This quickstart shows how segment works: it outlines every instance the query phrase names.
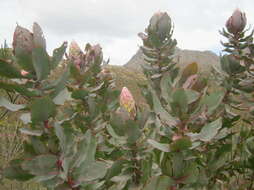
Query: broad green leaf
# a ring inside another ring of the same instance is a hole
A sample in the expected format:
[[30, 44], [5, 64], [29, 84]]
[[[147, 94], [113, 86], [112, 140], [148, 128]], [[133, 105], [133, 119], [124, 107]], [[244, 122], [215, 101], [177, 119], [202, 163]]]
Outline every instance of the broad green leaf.
[[58, 65], [62, 60], [66, 50], [67, 46], [67, 42], [65, 42], [58, 48], [57, 48], [53, 51], [53, 55], [51, 61], [51, 65], [52, 69], [56, 68]]
[[90, 117], [93, 118], [97, 117], [99, 113], [99, 106], [96, 102], [96, 98], [91, 96], [89, 96], [87, 100], [88, 108]]
[[166, 72], [168, 73], [163, 74], [163, 75], [160, 82], [161, 95], [167, 103], [168, 102], [170, 101], [170, 96], [172, 92], [172, 85], [170, 73]]
[[147, 184], [143, 190], [167, 190], [172, 189], [170, 188], [174, 185], [174, 181], [169, 177], [167, 176], [156, 176], [151, 179], [150, 183]]
[[245, 71], [245, 66], [244, 68], [241, 64], [240, 66], [240, 61], [235, 59], [233, 56], [234, 55], [225, 55], [220, 58], [220, 62], [222, 70], [228, 74], [231, 75], [243, 72]]
[[19, 104], [14, 104], [10, 102], [5, 98], [4, 97], [0, 97], [0, 106], [1, 106], [9, 110], [14, 112], [22, 109], [25, 108], [25, 105]]
[[158, 116], [159, 114], [160, 119], [165, 123], [170, 126], [171, 126], [171, 127], [176, 125], [176, 121], [175, 121], [174, 117], [173, 117], [163, 108], [159, 99], [158, 96], [157, 97], [155, 90], [150, 87], [149, 86], [150, 93], [151, 91], [153, 105], [153, 109]]
[[53, 102], [57, 105], [64, 105], [65, 101], [71, 100], [72, 98], [71, 99], [71, 94], [65, 87], [55, 98], [54, 96]]
[[[39, 182], [43, 185], [42, 186], [46, 187], [51, 190], [51, 189], [55, 189], [53, 190], [57, 189], [55, 187], [60, 185], [64, 183], [64, 180], [63, 179], [58, 176], [60, 175], [54, 176], [56, 177], [51, 178], [53, 174], [50, 174], [48, 175], [49, 179], [47, 180]], [[42, 179], [46, 177], [47, 176], [38, 176], [39, 180], [40, 178]], [[64, 188], [60, 189], [63, 190], [64, 190]]]
[[142, 174], [141, 181], [143, 184], [147, 183], [150, 178], [152, 174], [152, 169], [153, 171], [152, 167], [153, 163], [153, 159], [152, 155], [148, 155], [150, 156], [146, 156], [144, 160], [143, 158], [141, 161], [141, 170]]
[[43, 34], [41, 27], [36, 23], [34, 23], [33, 26], [33, 41], [34, 47], [32, 51], [33, 64], [35, 69], [37, 78], [38, 80], [42, 80], [46, 78], [48, 75], [50, 71], [50, 59], [46, 51], [46, 41]]
[[150, 139], [148, 139], [147, 142], [155, 148], [161, 150], [163, 152], [170, 152], [169, 145], [167, 144], [160, 143], [154, 140]]
[[106, 128], [108, 133], [114, 138], [119, 140], [126, 141], [127, 139], [127, 137], [121, 136], [120, 136], [117, 134], [116, 133], [112, 127], [111, 125], [107, 125], [107, 127]]
[[120, 174], [123, 168], [123, 165], [127, 162], [124, 160], [116, 160], [111, 167], [112, 168], [109, 168], [105, 177], [107, 181], [111, 179], [111, 178]]
[[131, 120], [127, 120], [126, 123], [125, 130], [127, 134], [128, 137], [127, 142], [130, 144], [135, 144], [138, 139], [141, 135], [141, 132], [138, 125], [135, 121]]
[[41, 48], [45, 50], [46, 50], [46, 41], [42, 30], [38, 23], [34, 22], [36, 23], [33, 23], [33, 39], [34, 47], [37, 48]]
[[198, 66], [196, 62], [194, 62], [190, 64], [185, 67], [182, 73], [181, 79], [180, 79], [179, 83], [182, 84], [192, 75], [193, 75], [197, 74], [198, 70]]
[[83, 76], [81, 74], [77, 67], [76, 67], [74, 63], [71, 63], [70, 66], [70, 73], [71, 77], [75, 79], [76, 81], [81, 82], [84, 80], [85, 80]]
[[0, 88], [5, 90], [9, 92], [16, 92], [22, 95], [29, 97], [33, 97], [41, 95], [40, 92], [28, 89], [26, 86], [19, 84], [13, 83], [15, 84], [11, 83], [8, 83], [0, 82]]
[[175, 152], [173, 155], [172, 159], [173, 173], [174, 177], [178, 178], [181, 177], [182, 177], [182, 173], [184, 172], [185, 167], [184, 160], [184, 156], [182, 152]]
[[65, 156], [69, 156], [70, 153], [72, 153], [73, 146], [75, 142], [74, 141], [73, 133], [72, 129], [70, 129], [66, 127], [62, 126], [58, 123], [55, 123], [54, 127], [57, 138], [58, 137], [60, 144], [61, 149], [64, 155]]
[[118, 176], [116, 176], [110, 180], [113, 181], [115, 185], [112, 186], [108, 189], [111, 190], [115, 190], [124, 189], [124, 187], [126, 187], [127, 182], [131, 179], [131, 175], [122, 175]]
[[57, 156], [48, 154], [43, 154], [45, 155], [40, 155], [30, 160], [25, 160], [22, 164], [22, 169], [23, 169], [29, 172], [30, 174], [35, 175], [50, 175], [55, 172], [57, 172], [57, 164], [56, 164], [58, 159]]
[[29, 72], [34, 72], [33, 62], [32, 57], [32, 53], [30, 52], [31, 53], [24, 52], [19, 48], [17, 48], [15, 52], [15, 57], [17, 61], [17, 62], [21, 67], [23, 69]]
[[202, 168], [199, 169], [199, 174], [198, 178], [196, 182], [197, 183], [200, 185], [204, 186], [208, 185], [209, 181], [209, 179], [206, 172], [206, 169]]
[[161, 161], [160, 166], [162, 174], [168, 176], [172, 176], [173, 174], [172, 160], [171, 159], [168, 155], [167, 157], [167, 154], [164, 154], [163, 156], [163, 160]]
[[40, 80], [46, 79], [50, 72], [50, 60], [49, 56], [46, 51], [45, 49], [38, 47], [37, 48], [33, 48], [32, 55], [33, 61], [33, 65], [35, 69], [37, 78], [37, 80], [42, 81]]
[[6, 178], [13, 180], [23, 181], [27, 181], [34, 177], [34, 176], [30, 174], [26, 171], [24, 171], [21, 167], [22, 160], [21, 160], [15, 159], [17, 160], [12, 160], [9, 164], [9, 166], [3, 170], [3, 176]]
[[33, 147], [33, 148], [38, 155], [41, 154], [47, 154], [49, 152], [47, 146], [47, 144], [42, 141], [42, 140], [37, 137], [32, 136], [31, 138], [30, 136], [31, 143]]
[[175, 141], [170, 145], [170, 149], [173, 151], [177, 152], [189, 149], [192, 145], [192, 143], [189, 137], [184, 137], [182, 138], [181, 138]]
[[[113, 130], [117, 135], [118, 136], [122, 137], [123, 135], [124, 137], [125, 133], [123, 126], [125, 125], [123, 119], [116, 114], [111, 114], [110, 121], [110, 125]], [[112, 135], [114, 135], [113, 133]]]
[[173, 92], [172, 96], [172, 100], [171, 104], [172, 110], [175, 115], [179, 117], [182, 117], [180, 116], [184, 113], [187, 113], [188, 109], [188, 98], [184, 89], [180, 88], [181, 89], [177, 89]]
[[189, 89], [185, 89], [185, 93], [187, 97], [187, 101], [189, 105], [190, 104], [197, 100], [200, 96], [200, 94], [196, 91]]
[[60, 92], [66, 87], [66, 83], [67, 83], [70, 72], [69, 70], [69, 66], [68, 66], [60, 78], [59, 78], [52, 84], [51, 85], [51, 89], [53, 88], [54, 90], [50, 95], [51, 98], [54, 98], [59, 95]]
[[89, 91], [84, 89], [79, 89], [74, 91], [73, 91], [71, 95], [72, 98], [77, 99], [83, 99], [89, 95]]
[[208, 163], [209, 169], [211, 171], [216, 171], [220, 168], [224, 166], [225, 166], [225, 165], [229, 160], [231, 156], [232, 152], [232, 144], [225, 144], [223, 145], [218, 149], [214, 155], [213, 159]]
[[60, 85], [62, 85], [66, 83], [69, 75], [69, 65], [58, 78], [50, 83], [47, 83], [43, 84], [42, 89], [43, 90], [51, 90], [56, 88]]
[[218, 119], [204, 126], [201, 130], [199, 134], [199, 139], [202, 141], [206, 142], [210, 141], [217, 135], [218, 131], [222, 126], [222, 120], [223, 119], [219, 118]]
[[107, 171], [107, 164], [106, 164], [103, 162], [95, 161], [97, 162], [90, 163], [87, 167], [82, 170], [84, 171], [80, 173], [78, 177], [78, 180], [82, 182], [86, 182], [102, 178], [104, 177]]
[[96, 140], [93, 135], [92, 135], [90, 130], [88, 130], [83, 138], [80, 142], [78, 147], [78, 151], [76, 155], [76, 160], [74, 164], [74, 167], [76, 167], [76, 172], [79, 173], [79, 172], [82, 173], [82, 170], [86, 170], [85, 169], [90, 163], [94, 162], [95, 158], [96, 149], [97, 145]]
[[230, 152], [223, 154], [219, 157], [215, 157], [209, 164], [208, 167], [209, 165], [209, 171], [214, 172], [218, 170], [220, 168], [226, 165], [227, 161], [228, 162], [230, 158]]
[[15, 67], [12, 64], [0, 59], [0, 75], [8, 78], [25, 78], [25, 77], [21, 75], [20, 71]]
[[53, 102], [49, 97], [44, 97], [42, 98], [38, 98], [31, 102], [31, 118], [32, 122], [42, 122], [47, 121], [50, 117], [54, 117], [56, 113], [56, 106]]
[[224, 91], [216, 91], [218, 92], [214, 92], [209, 95], [205, 96], [204, 100], [201, 102], [206, 105], [208, 109], [208, 114], [212, 114], [221, 104], [224, 97], [225, 93]]
[[195, 183], [197, 180], [199, 176], [199, 170], [196, 163], [194, 162], [188, 163], [188, 166], [185, 167], [183, 174], [184, 177], [185, 175], [185, 179], [183, 181], [184, 184], [188, 184]]

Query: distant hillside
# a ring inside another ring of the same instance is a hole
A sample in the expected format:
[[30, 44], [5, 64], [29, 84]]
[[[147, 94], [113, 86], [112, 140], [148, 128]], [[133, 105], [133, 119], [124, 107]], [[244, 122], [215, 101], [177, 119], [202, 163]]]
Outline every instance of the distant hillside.
[[[206, 51], [186, 50], [181, 50], [177, 48], [176, 53], [175, 61], [179, 63], [180, 66], [184, 66], [190, 63], [194, 62], [198, 63], [199, 67], [202, 72], [209, 71], [212, 65], [219, 65], [219, 57], [214, 53], [210, 51]], [[140, 48], [135, 55], [124, 65], [124, 67], [132, 69], [139, 71], [142, 71], [140, 65], [144, 64], [145, 63], [144, 58], [144, 54], [143, 56], [142, 52]]]

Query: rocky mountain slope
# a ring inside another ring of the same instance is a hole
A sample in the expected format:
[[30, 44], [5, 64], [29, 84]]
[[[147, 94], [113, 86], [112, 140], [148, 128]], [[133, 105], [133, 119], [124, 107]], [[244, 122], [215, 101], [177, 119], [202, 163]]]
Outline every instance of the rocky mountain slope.
[[[210, 51], [206, 51], [186, 50], [182, 50], [177, 48], [175, 54], [176, 52], [176, 56], [174, 61], [178, 62], [180, 66], [184, 66], [193, 62], [199, 63], [198, 64], [199, 66], [201, 71], [203, 72], [205, 71], [209, 71], [212, 65], [219, 65], [219, 57], [214, 53]], [[144, 54], [143, 56], [142, 52], [140, 48], [135, 55], [124, 65], [124, 67], [132, 69], [139, 71], [143, 71], [141, 69], [141, 65], [145, 63], [144, 58]]]

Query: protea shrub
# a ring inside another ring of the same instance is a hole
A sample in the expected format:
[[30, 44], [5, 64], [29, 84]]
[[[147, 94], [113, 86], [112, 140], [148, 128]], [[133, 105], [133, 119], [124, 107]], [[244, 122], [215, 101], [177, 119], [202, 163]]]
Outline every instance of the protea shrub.
[[68, 53], [66, 53], [67, 46], [66, 42], [54, 50], [51, 57], [46, 50], [46, 41], [40, 26], [36, 22], [31, 31], [20, 26], [16, 27], [13, 39], [13, 54], [7, 58], [1, 55], [0, 61], [1, 89], [22, 97], [25, 101], [19, 104], [10, 101], [5, 97], [0, 96], [0, 106], [14, 114], [25, 124], [19, 131], [24, 135], [23, 153], [3, 168], [2, 176], [13, 180], [38, 182], [48, 189], [63, 190], [131, 190], [222, 189], [253, 189], [254, 132], [251, 126], [253, 122], [253, 65], [254, 57], [253, 32], [247, 35], [245, 28], [247, 23], [246, 14], [237, 9], [226, 23], [226, 28], [220, 32], [228, 41], [223, 43], [225, 53], [221, 58], [221, 68], [213, 68], [218, 85], [212, 88], [209, 82], [200, 71], [197, 63], [191, 63], [182, 69], [174, 59], [177, 42], [173, 37], [173, 23], [167, 12], [158, 12], [153, 15], [144, 33], [138, 33], [143, 42], [141, 47], [146, 63], [142, 68], [148, 82], [140, 87], [149, 107], [143, 108], [136, 102], [132, 92], [124, 86], [120, 93], [115, 87], [114, 77], [107, 68], [103, 67], [103, 54], [101, 46], [87, 43], [83, 49], [75, 41], [71, 42]]

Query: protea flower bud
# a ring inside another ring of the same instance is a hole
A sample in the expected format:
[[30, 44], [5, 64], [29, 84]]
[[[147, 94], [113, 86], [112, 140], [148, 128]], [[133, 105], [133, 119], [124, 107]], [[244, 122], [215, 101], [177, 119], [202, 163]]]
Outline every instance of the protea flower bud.
[[94, 52], [95, 57], [101, 57], [102, 55], [102, 49], [100, 45], [98, 44], [97, 44], [92, 47], [92, 48]]
[[20, 26], [17, 26], [14, 33], [13, 38], [13, 46], [14, 54], [26, 54], [26, 55], [31, 53], [33, 48], [33, 34], [28, 30]]
[[130, 116], [134, 119], [136, 115], [136, 108], [135, 101], [131, 93], [128, 89], [127, 87], [123, 87], [120, 95], [120, 106], [130, 113]]
[[81, 48], [79, 46], [76, 41], [72, 41], [69, 48], [69, 56], [71, 57], [75, 57], [79, 56], [82, 52]]
[[72, 41], [70, 45], [69, 52], [69, 56], [70, 58], [78, 69], [80, 69], [82, 64], [83, 64], [83, 58], [82, 60], [83, 54], [83, 53], [81, 49], [78, 44], [74, 41]]
[[240, 11], [239, 9], [236, 9], [233, 13], [231, 17], [227, 20], [226, 25], [226, 27], [228, 31], [229, 32], [233, 34], [238, 34], [236, 33], [242, 32], [246, 25], [247, 20], [246, 17], [245, 13]]
[[103, 58], [102, 49], [100, 45], [98, 44], [97, 44], [93, 46], [92, 46], [89, 44], [87, 44], [86, 51], [87, 51], [86, 56], [86, 65], [88, 65], [88, 66], [94, 63], [95, 62], [99, 63], [99, 64], [101, 63]]
[[169, 32], [170, 34], [171, 28], [171, 19], [167, 13], [165, 12], [158, 12], [154, 14], [150, 20], [150, 25], [148, 27], [148, 33], [151, 32], [155, 33], [154, 32], [158, 35], [161, 40], [163, 40], [168, 37]]

